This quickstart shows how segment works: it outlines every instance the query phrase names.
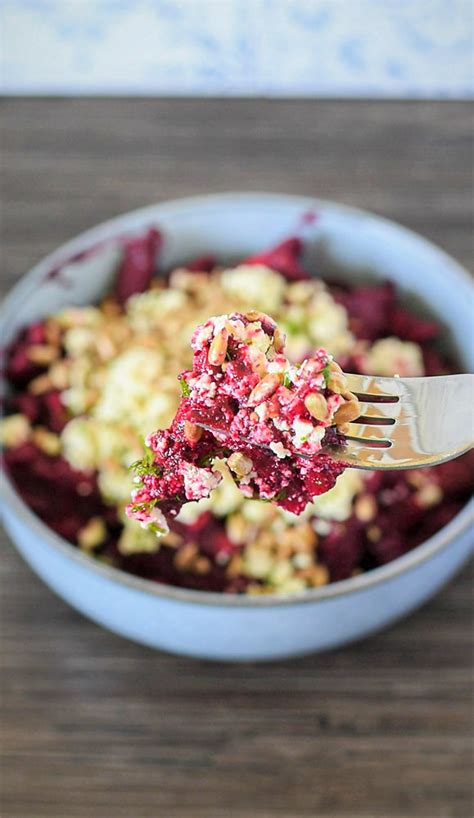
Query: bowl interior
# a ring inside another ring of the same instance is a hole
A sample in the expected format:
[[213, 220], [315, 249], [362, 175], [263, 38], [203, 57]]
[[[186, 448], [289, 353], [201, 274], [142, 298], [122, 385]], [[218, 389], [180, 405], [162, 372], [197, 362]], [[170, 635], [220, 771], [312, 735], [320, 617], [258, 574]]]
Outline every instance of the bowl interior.
[[[287, 196], [255, 194], [223, 194], [157, 205], [118, 217], [83, 234], [60, 248], [35, 267], [14, 289], [6, 300], [1, 314], [4, 338], [9, 341], [22, 326], [45, 316], [67, 304], [82, 305], [96, 301], [112, 283], [121, 253], [113, 239], [125, 233], [139, 233], [152, 224], [162, 232], [164, 239], [160, 262], [164, 269], [210, 251], [222, 260], [239, 259], [292, 235], [299, 234], [305, 239], [305, 263], [317, 272], [336, 274], [338, 278], [355, 281], [388, 277], [398, 286], [413, 309], [434, 313], [444, 326], [447, 339], [465, 368], [472, 368], [472, 291], [466, 273], [456, 262], [433, 245], [402, 227], [367, 213], [327, 202]], [[98, 244], [100, 248], [89, 256], [71, 262], [57, 272], [68, 260]]]
[[[466, 370], [473, 368], [472, 284], [466, 271], [451, 258], [429, 242], [402, 227], [367, 213], [324, 201], [274, 194], [221, 194], [156, 205], [121, 216], [88, 231], [64, 245], [41, 262], [17, 284], [5, 301], [0, 314], [3, 338], [8, 343], [23, 326], [48, 315], [66, 305], [84, 305], [96, 301], [111, 286], [121, 254], [116, 238], [124, 234], [140, 233], [149, 226], [155, 226], [162, 232], [164, 240], [160, 263], [163, 269], [203, 254], [214, 253], [221, 260], [239, 259], [295, 234], [305, 239], [305, 263], [316, 272], [336, 274], [338, 278], [355, 281], [370, 279], [390, 279], [396, 284], [413, 309], [426, 309], [437, 317], [445, 328], [445, 338]], [[366, 582], [363, 577], [336, 583], [357, 587]], [[24, 505], [9, 482], [5, 481], [16, 504]], [[395, 562], [410, 565], [413, 557], [406, 555]], [[75, 258], [96, 245], [98, 249], [90, 256]], [[157, 585], [146, 580], [136, 580], [144, 588]], [[326, 591], [317, 589], [304, 596], [326, 595]], [[196, 593], [183, 590], [181, 596], [195, 597]], [[374, 570], [381, 577], [389, 566]], [[123, 573], [108, 568], [112, 575]], [[70, 551], [78, 551], [64, 541]], [[96, 563], [85, 557], [92, 567]]]

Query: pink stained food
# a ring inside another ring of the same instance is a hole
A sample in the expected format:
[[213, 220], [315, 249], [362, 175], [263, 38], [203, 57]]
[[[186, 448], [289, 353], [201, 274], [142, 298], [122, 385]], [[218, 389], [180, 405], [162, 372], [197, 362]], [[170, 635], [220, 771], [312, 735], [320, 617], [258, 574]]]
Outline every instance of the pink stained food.
[[[123, 506], [130, 491], [127, 465], [117, 465], [116, 456], [129, 442], [130, 430], [116, 424], [117, 444], [88, 464], [72, 463], [65, 439], [71, 426], [95, 424], [96, 405], [73, 406], [68, 396], [90, 351], [78, 352], [69, 349], [69, 335], [84, 331], [91, 308], [86, 307], [59, 318], [55, 315], [24, 328], [7, 350], [5, 368], [10, 393], [5, 405], [5, 423], [18, 427], [5, 443], [4, 463], [26, 505], [52, 529], [92, 557], [130, 573], [158, 582], [206, 591], [230, 593], [286, 593], [340, 580], [389, 562], [421, 544], [454, 517], [471, 495], [474, 457], [472, 453], [438, 467], [408, 472], [361, 474], [348, 469], [338, 479], [334, 490], [321, 496], [298, 517], [273, 504], [244, 499], [237, 489], [229, 495], [233, 480], [222, 481], [210, 499], [185, 505], [183, 512], [195, 505], [192, 514], [172, 520], [170, 534], [160, 538], [123, 518]], [[152, 350], [161, 343], [168, 373], [152, 382], [154, 395], [162, 398], [164, 386], [177, 402], [179, 391], [176, 375], [191, 362], [175, 354], [180, 331], [187, 351], [193, 327], [208, 315], [241, 308], [241, 298], [260, 277], [259, 308], [274, 315], [287, 332], [292, 361], [299, 362], [318, 346], [336, 349], [325, 333], [344, 319], [352, 336], [336, 357], [346, 371], [366, 373], [383, 364], [383, 375], [396, 373], [394, 352], [410, 353], [420, 374], [437, 375], [460, 370], [439, 348], [440, 325], [401, 306], [394, 285], [388, 282], [366, 285], [325, 280], [325, 268], [310, 269], [311, 280], [301, 261], [302, 241], [293, 239], [249, 259], [228, 274], [211, 255], [186, 262], [165, 276], [157, 275], [159, 240], [148, 231], [140, 237], [118, 236], [115, 244], [124, 251], [118, 272], [119, 288], [94, 308], [92, 318], [99, 323], [89, 339], [108, 358], [105, 366], [114, 369], [120, 357], [120, 337], [128, 351], [135, 300], [142, 305], [140, 316], [148, 321], [145, 305], [156, 302], [157, 325], [144, 326], [142, 341]], [[322, 302], [326, 319], [330, 308], [331, 323], [324, 322], [321, 338], [309, 341], [308, 319], [320, 322], [320, 314], [310, 315], [309, 302]], [[135, 434], [137, 450], [130, 462], [141, 456], [143, 437], [158, 425], [153, 420]], [[91, 363], [91, 388], [96, 389], [97, 355]], [[97, 246], [68, 261], [72, 264], [101, 250]], [[102, 347], [105, 333], [119, 348], [114, 352]], [[123, 501], [118, 498], [124, 474], [127, 478]], [[115, 424], [108, 420], [104, 428], [108, 439]], [[87, 440], [82, 442], [77, 452], [84, 458]], [[161, 299], [168, 307], [164, 318]], [[95, 437], [103, 449], [106, 441]], [[137, 253], [137, 237], [143, 244]], [[54, 351], [50, 364], [46, 354]]]
[[301, 514], [314, 497], [331, 489], [345, 466], [333, 460], [328, 452], [329, 446], [343, 443], [337, 426], [357, 417], [360, 412], [357, 399], [349, 392], [342, 371], [325, 349], [320, 349], [299, 365], [292, 364], [284, 355], [284, 336], [269, 315], [254, 311], [218, 316], [199, 326], [192, 336], [193, 368], [180, 374], [184, 396], [171, 426], [150, 435], [146, 442], [150, 451], [136, 466], [138, 486], [133, 493], [133, 501], [127, 508], [127, 515], [160, 534], [169, 531], [165, 516], [175, 517], [185, 503], [207, 497], [223, 478], [215, 461], [223, 461], [240, 490], [248, 498], [270, 501], [295, 514]]

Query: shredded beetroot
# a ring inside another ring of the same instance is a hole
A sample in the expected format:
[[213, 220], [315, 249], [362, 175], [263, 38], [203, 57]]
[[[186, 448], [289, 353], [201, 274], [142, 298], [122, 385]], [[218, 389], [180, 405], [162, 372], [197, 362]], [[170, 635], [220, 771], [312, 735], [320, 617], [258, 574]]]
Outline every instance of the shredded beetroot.
[[115, 294], [118, 301], [122, 304], [132, 295], [146, 291], [149, 286], [155, 270], [157, 255], [162, 243], [161, 234], [155, 228], [151, 228], [144, 236], [125, 240], [123, 247], [124, 255], [117, 276]]
[[147, 442], [151, 452], [136, 466], [138, 486], [126, 511], [131, 518], [159, 533], [168, 532], [167, 515], [174, 517], [186, 502], [208, 496], [221, 480], [221, 474], [212, 467], [218, 458], [225, 461], [235, 482], [246, 497], [269, 500], [295, 514], [301, 514], [314, 497], [330, 490], [345, 467], [341, 462], [335, 462], [325, 450], [328, 432], [331, 442], [342, 442], [332, 428], [339, 416], [344, 423], [360, 414], [357, 398], [348, 392], [342, 372], [325, 350], [321, 348], [297, 368], [283, 355], [284, 337], [269, 315], [254, 313], [234, 313], [210, 319], [194, 331], [191, 343], [194, 352], [193, 369], [179, 375], [185, 396], [170, 428], [150, 435]]
[[212, 255], [203, 255], [192, 260], [186, 263], [186, 269], [193, 272], [209, 272], [213, 270], [217, 263], [216, 257]]
[[32, 443], [26, 443], [16, 448], [7, 450], [4, 455], [6, 467], [13, 476], [27, 504], [54, 530], [71, 541], [76, 541], [78, 533], [91, 517], [103, 511], [103, 503], [100, 497], [94, 475], [77, 472], [61, 457], [51, 457], [40, 450]]
[[[226, 521], [205, 510], [192, 524], [170, 519], [171, 534], [179, 538], [179, 548], [162, 545], [156, 553], [123, 554], [116, 545], [122, 529], [115, 506], [106, 505], [99, 491], [95, 474], [77, 472], [61, 456], [48, 454], [30, 440], [5, 450], [4, 463], [26, 504], [57, 533], [76, 544], [83, 527], [95, 516], [103, 520], [108, 533], [95, 552], [125, 571], [160, 582], [203, 590], [242, 594], [260, 581], [238, 572], [228, 573], [225, 566], [242, 554], [242, 545], [227, 536]], [[417, 472], [375, 473], [365, 482], [363, 491], [375, 504], [372, 518], [361, 520], [354, 505], [352, 516], [341, 522], [311, 521], [318, 532], [317, 563], [325, 567], [332, 582], [386, 563], [417, 546], [449, 522], [459, 511], [470, 495], [474, 470], [474, 452], [446, 464]], [[420, 345], [426, 375], [454, 372], [457, 366], [432, 345], [439, 331], [438, 323], [414, 315], [411, 310], [399, 305], [393, 285], [351, 286], [339, 283], [330, 285], [330, 292], [347, 310], [355, 338], [373, 341], [393, 335]], [[68, 417], [57, 388], [37, 393], [30, 383], [48, 369], [29, 360], [30, 346], [47, 344], [46, 322], [39, 321], [24, 330], [6, 352], [5, 369], [11, 392], [5, 402], [6, 413], [22, 413], [33, 426], [60, 433]], [[119, 238], [118, 243], [126, 249], [117, 284], [117, 294], [122, 304], [133, 293], [148, 289], [160, 246], [160, 235], [154, 229], [139, 239]], [[228, 459], [230, 453], [214, 436], [203, 433], [198, 445], [204, 459], [197, 462], [196, 445], [184, 437], [185, 422], [194, 423], [193, 408], [188, 395], [176, 425], [175, 442], [187, 448], [187, 457], [196, 467], [214, 474], [209, 465], [217, 450]], [[292, 281], [309, 277], [300, 264], [302, 242], [294, 237], [268, 252], [253, 256], [245, 263], [266, 264]], [[267, 454], [249, 444], [241, 452], [250, 458], [262, 456], [259, 468], [269, 492], [276, 491], [282, 462], [273, 453]], [[209, 562], [202, 573], [177, 564], [176, 557], [187, 547]], [[206, 255], [185, 266], [196, 273], [213, 269], [216, 259]], [[346, 371], [362, 371], [360, 355], [344, 358]], [[216, 422], [235, 417], [235, 405], [229, 404], [230, 415], [223, 410], [208, 420]], [[313, 492], [328, 487], [333, 475], [328, 473], [327, 485], [323, 467]], [[286, 498], [292, 508], [293, 494], [289, 480]], [[96, 251], [97, 246], [77, 255], [75, 261]], [[178, 479], [176, 494], [183, 489]], [[265, 458], [271, 466], [265, 471]], [[297, 503], [299, 489], [293, 495]]]
[[292, 281], [305, 280], [310, 278], [309, 272], [302, 267], [300, 262], [303, 246], [301, 239], [294, 237], [282, 242], [268, 251], [252, 255], [244, 260], [242, 264], [261, 264], [279, 272], [286, 278]]

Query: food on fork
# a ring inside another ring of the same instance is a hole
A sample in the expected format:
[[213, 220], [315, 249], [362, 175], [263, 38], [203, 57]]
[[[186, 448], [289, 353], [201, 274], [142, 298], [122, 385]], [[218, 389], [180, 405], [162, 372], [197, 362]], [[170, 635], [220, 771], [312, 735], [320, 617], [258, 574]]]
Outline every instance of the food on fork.
[[274, 503], [248, 499], [237, 487], [228, 470], [211, 497], [186, 504], [162, 538], [124, 516], [133, 486], [130, 465], [143, 455], [143, 438], [152, 430], [169, 426], [180, 401], [179, 372], [192, 366], [190, 340], [194, 328], [212, 315], [257, 309], [271, 314], [287, 336], [286, 355], [297, 364], [321, 346], [331, 351], [344, 370], [356, 374], [415, 376], [447, 374], [457, 369], [441, 350], [441, 326], [402, 307], [392, 283], [381, 281], [368, 284], [330, 280], [323, 260], [309, 272], [302, 266], [304, 243], [291, 238], [255, 257], [227, 266], [208, 254], [167, 269], [159, 255], [159, 237], [152, 228], [141, 235], [117, 236], [108, 247], [93, 247], [47, 272], [45, 287], [54, 277], [67, 289], [68, 281], [84, 277], [90, 263], [108, 265], [111, 250], [120, 258], [112, 288], [99, 303], [79, 306], [66, 302], [63, 309], [25, 327], [4, 352], [8, 387], [0, 429], [5, 466], [21, 498], [44, 523], [91, 558], [152, 581], [209, 592], [248, 594], [291, 593], [338, 581], [385, 564], [423, 543], [456, 515], [471, 494], [473, 454], [424, 470], [376, 472], [347, 468], [330, 491], [316, 497], [299, 516]]
[[148, 455], [135, 464], [137, 486], [127, 510], [128, 516], [161, 536], [169, 531], [167, 516], [175, 517], [186, 502], [208, 497], [227, 472], [246, 498], [270, 501], [295, 514], [301, 514], [314, 497], [330, 490], [346, 466], [331, 459], [330, 447], [344, 444], [342, 433], [349, 422], [360, 415], [359, 401], [349, 390], [342, 370], [325, 349], [321, 348], [299, 365], [292, 364], [284, 354], [285, 337], [272, 318], [262, 312], [251, 311], [244, 313], [237, 312], [212, 318], [197, 328], [192, 336], [193, 368], [180, 374], [183, 396], [174, 420], [168, 429], [157, 431], [147, 437]]

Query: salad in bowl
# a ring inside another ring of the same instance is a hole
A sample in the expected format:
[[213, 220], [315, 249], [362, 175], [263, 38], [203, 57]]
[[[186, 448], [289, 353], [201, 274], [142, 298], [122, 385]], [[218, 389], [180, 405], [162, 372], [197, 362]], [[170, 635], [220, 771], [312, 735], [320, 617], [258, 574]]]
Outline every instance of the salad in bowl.
[[[5, 357], [6, 392], [1, 430], [5, 470], [17, 496], [53, 532], [101, 570], [111, 569], [162, 588], [191, 590], [205, 597], [291, 599], [361, 579], [410, 554], [455, 519], [470, 497], [473, 459], [469, 455], [437, 467], [395, 473], [343, 470], [306, 498], [302, 509], [281, 497], [273, 504], [254, 484], [246, 492], [236, 481], [245, 485], [247, 462], [225, 462], [212, 492], [198, 493], [162, 526], [140, 526], [126, 514], [139, 460], [143, 475], [143, 441], [170, 424], [189, 383], [178, 375], [192, 365], [192, 333], [212, 316], [270, 314], [286, 337], [285, 355], [293, 370], [315, 355], [326, 355], [320, 370], [334, 363], [332, 371], [409, 376], [448, 374], [460, 367], [453, 348], [441, 343], [446, 332], [441, 318], [409, 301], [389, 269], [364, 270], [364, 259], [356, 275], [344, 271], [345, 261], [330, 259], [331, 219], [338, 218], [354, 229], [355, 214], [287, 197], [292, 206], [285, 209], [286, 197], [267, 197], [283, 207], [285, 230], [243, 242], [240, 254], [232, 238], [227, 247], [201, 236], [194, 254], [178, 234], [170, 236], [165, 215], [142, 212], [140, 220], [123, 221], [81, 242], [79, 247], [42, 267], [41, 284], [56, 291], [54, 299], [45, 298], [33, 320], [22, 319], [10, 334]], [[340, 390], [332, 392], [332, 407], [316, 392], [314, 398], [331, 419], [344, 402]], [[264, 338], [258, 336], [252, 346], [256, 369], [262, 362]], [[248, 196], [249, 206], [258, 207], [258, 195]]]

